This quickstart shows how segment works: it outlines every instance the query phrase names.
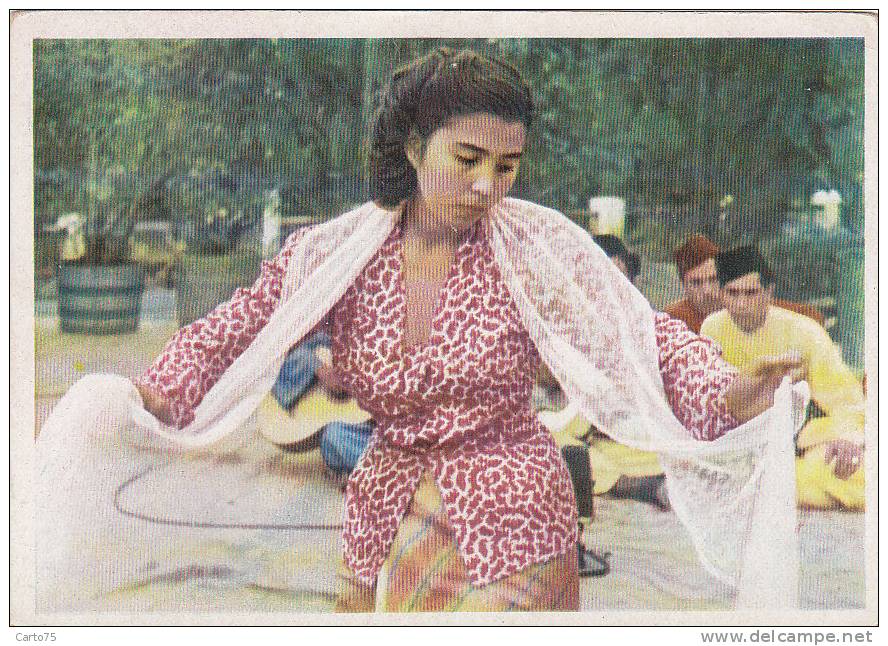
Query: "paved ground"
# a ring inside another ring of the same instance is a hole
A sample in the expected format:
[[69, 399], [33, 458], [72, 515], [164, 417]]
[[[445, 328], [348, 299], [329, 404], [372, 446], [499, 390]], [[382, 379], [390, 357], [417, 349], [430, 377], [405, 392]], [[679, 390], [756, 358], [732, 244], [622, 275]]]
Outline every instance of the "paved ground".
[[[336, 573], [339, 562], [338, 532], [334, 529], [304, 530], [291, 527], [300, 524], [338, 524], [342, 513], [341, 482], [326, 475], [317, 451], [296, 457], [284, 455], [258, 438], [175, 467], [150, 452], [120, 449], [113, 457], [133, 473], [146, 472], [119, 492], [118, 509], [108, 507], [111, 520], [137, 541], [84, 547], [84, 567], [53, 595], [52, 606], [58, 610], [167, 611], [323, 612], [332, 609], [336, 591]], [[729, 608], [729, 591], [708, 575], [698, 563], [686, 534], [673, 513], [656, 512], [645, 504], [599, 498], [596, 518], [585, 533], [588, 546], [611, 553], [611, 574], [581, 581], [581, 605], [584, 610], [705, 610]], [[175, 328], [168, 315], [170, 308], [149, 311], [137, 334], [101, 337], [60, 334], [50, 305], [40, 305], [36, 331], [38, 427], [62, 392], [83, 373], [101, 371], [136, 376], [160, 350]], [[803, 608], [851, 609], [864, 607], [864, 518], [862, 514], [807, 512], [801, 514], [802, 571], [801, 594]], [[255, 529], [178, 527], [171, 522], [259, 526]], [[163, 293], [156, 301], [170, 303]]]

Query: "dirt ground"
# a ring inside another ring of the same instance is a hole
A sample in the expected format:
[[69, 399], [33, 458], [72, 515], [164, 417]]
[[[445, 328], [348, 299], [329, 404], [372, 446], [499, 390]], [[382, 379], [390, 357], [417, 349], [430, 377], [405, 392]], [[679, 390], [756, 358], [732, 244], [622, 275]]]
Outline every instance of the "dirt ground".
[[[44, 610], [88, 612], [326, 612], [332, 610], [337, 591], [337, 571], [340, 561], [337, 525], [342, 516], [342, 480], [326, 474], [318, 451], [298, 456], [285, 455], [258, 437], [238, 447], [203, 456], [176, 468], [149, 452], [121, 448], [115, 459], [131, 462], [139, 477], [119, 489], [115, 508], [107, 500], [110, 522], [119, 523], [122, 534], [138, 537], [135, 543], [83, 545], [86, 566], [53, 593]], [[731, 591], [707, 574], [696, 557], [689, 538], [673, 513], [657, 511], [642, 503], [598, 497], [595, 520], [584, 531], [588, 547], [610, 554], [611, 572], [606, 576], [581, 580], [581, 609], [585, 611], [660, 610], [715, 610], [731, 608]], [[113, 372], [133, 377], [144, 369], [176, 328], [172, 321], [145, 319], [137, 334], [99, 337], [60, 334], [52, 316], [36, 319], [36, 401], [38, 428], [65, 389], [86, 372]], [[865, 549], [864, 515], [836, 512], [800, 512], [801, 604], [804, 609], [859, 609], [865, 606], [864, 560]], [[298, 528], [302, 524], [328, 525], [321, 529]]]

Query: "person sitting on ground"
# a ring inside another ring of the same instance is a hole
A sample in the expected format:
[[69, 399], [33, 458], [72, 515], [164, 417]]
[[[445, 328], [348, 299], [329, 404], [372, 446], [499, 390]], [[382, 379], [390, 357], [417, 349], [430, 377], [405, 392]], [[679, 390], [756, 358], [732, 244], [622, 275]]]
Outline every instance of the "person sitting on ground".
[[709, 316], [702, 325], [701, 335], [711, 338], [722, 346], [723, 358], [748, 374], [761, 358], [774, 353], [799, 352], [806, 369], [812, 400], [826, 415], [809, 420], [797, 436], [797, 492], [799, 504], [804, 507], [861, 510], [864, 506], [864, 396], [861, 384], [843, 360], [837, 347], [824, 329], [809, 318], [773, 305], [774, 277], [769, 266], [754, 247], [745, 246], [717, 255], [715, 263], [725, 309]]
[[301, 434], [297, 432], [288, 433], [285, 427], [291, 426], [289, 418], [298, 405], [315, 386], [321, 386], [322, 392], [312, 405], [324, 407], [323, 411], [314, 411], [314, 417], [335, 418], [338, 411], [342, 411], [343, 417], [354, 417], [351, 410], [343, 410], [344, 400], [351, 399], [338, 382], [329, 357], [330, 337], [323, 332], [318, 332], [291, 350], [283, 364], [271, 393], [280, 410], [274, 410], [262, 420], [263, 426], [276, 428], [264, 428], [266, 437], [285, 451], [299, 453], [319, 448], [325, 466], [336, 476], [347, 475], [354, 469], [369, 442], [376, 421], [370, 419], [362, 421], [339, 419], [325, 423], [319, 421], [312, 431]]
[[[563, 429], [553, 433], [558, 447], [573, 446], [587, 446], [594, 481], [592, 491], [596, 495], [608, 495], [615, 498], [633, 499], [650, 504], [663, 511], [670, 509], [663, 470], [655, 453], [632, 448], [614, 441], [601, 433], [582, 416], [578, 415]], [[611, 234], [599, 234], [593, 236], [594, 241], [629, 280], [634, 284], [640, 272], [640, 260], [637, 254], [630, 252], [621, 239]], [[554, 382], [554, 378], [543, 376], [544, 381]]]
[[638, 254], [629, 251], [621, 239], [613, 234], [597, 234], [592, 236], [596, 243], [605, 253], [608, 257], [634, 285], [640, 272], [640, 260]]
[[[705, 317], [723, 308], [722, 298], [715, 267], [715, 257], [721, 252], [721, 248], [705, 236], [697, 234], [693, 236], [673, 252], [673, 256], [684, 291], [684, 298], [669, 304], [664, 311], [671, 316], [685, 322], [694, 332], [698, 334]], [[775, 299], [772, 305], [813, 318], [818, 324], [823, 325], [824, 317], [818, 309], [807, 304]]]

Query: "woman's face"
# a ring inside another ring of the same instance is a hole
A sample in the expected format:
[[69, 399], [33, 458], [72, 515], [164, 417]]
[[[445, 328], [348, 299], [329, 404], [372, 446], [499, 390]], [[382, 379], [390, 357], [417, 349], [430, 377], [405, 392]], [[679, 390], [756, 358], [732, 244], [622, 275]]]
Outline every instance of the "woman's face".
[[479, 113], [456, 117], [433, 133], [426, 142], [424, 150], [420, 141], [412, 139], [407, 146], [407, 156], [417, 173], [419, 202], [426, 216], [435, 220], [431, 225], [446, 225], [458, 230], [467, 229], [488, 213], [489, 209], [506, 195], [514, 183], [525, 144], [526, 127], [518, 122], [509, 122], [491, 114]]

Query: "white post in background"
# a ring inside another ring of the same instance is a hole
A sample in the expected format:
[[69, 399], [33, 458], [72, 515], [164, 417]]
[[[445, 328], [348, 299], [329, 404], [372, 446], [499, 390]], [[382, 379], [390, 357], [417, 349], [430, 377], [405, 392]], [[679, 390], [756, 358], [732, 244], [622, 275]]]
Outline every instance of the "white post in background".
[[841, 195], [835, 190], [819, 190], [812, 195], [810, 202], [814, 207], [819, 207], [816, 212], [814, 222], [821, 228], [828, 231], [833, 231], [840, 225], [840, 208], [842, 201]]
[[594, 234], [611, 234], [622, 238], [625, 224], [625, 202], [622, 198], [611, 196], [598, 196], [590, 198], [589, 203], [590, 220], [587, 228]]
[[267, 259], [274, 257], [280, 249], [281, 223], [280, 205], [281, 203], [279, 190], [276, 188], [266, 192], [266, 204], [263, 212], [262, 221], [262, 256]]

